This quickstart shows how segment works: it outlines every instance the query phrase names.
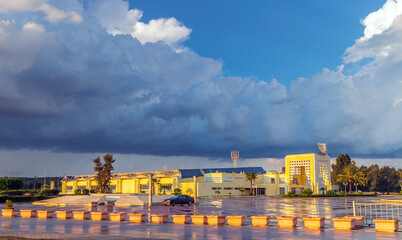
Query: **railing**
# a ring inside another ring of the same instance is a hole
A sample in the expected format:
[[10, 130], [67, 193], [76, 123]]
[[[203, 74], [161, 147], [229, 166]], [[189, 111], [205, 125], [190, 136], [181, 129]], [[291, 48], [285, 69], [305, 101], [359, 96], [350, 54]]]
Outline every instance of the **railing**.
[[365, 224], [372, 225], [374, 224], [374, 220], [377, 219], [396, 219], [401, 220], [402, 212], [402, 203], [391, 203], [387, 202], [373, 203], [357, 203], [353, 200], [353, 212], [354, 216], [364, 216], [365, 220]]

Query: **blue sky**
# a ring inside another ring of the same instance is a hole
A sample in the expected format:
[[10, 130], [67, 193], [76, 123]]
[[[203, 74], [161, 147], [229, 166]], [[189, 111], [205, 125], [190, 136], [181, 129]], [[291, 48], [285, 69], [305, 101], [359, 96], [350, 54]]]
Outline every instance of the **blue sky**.
[[23, 175], [42, 172], [40, 165], [47, 165], [53, 174], [84, 174], [92, 171], [90, 158], [109, 152], [123, 159], [118, 169], [128, 171], [219, 166], [230, 166], [230, 150], [240, 150], [240, 165], [262, 165], [269, 169], [280, 169], [284, 155], [317, 151], [317, 142], [326, 142], [329, 154], [334, 157], [341, 153], [347, 153], [362, 163], [370, 164], [378, 159], [400, 159], [402, 155], [402, 8], [402, 0], [372, 1], [151, 1], [140, 0], [129, 2], [122, 0], [0, 0], [0, 163], [8, 167], [0, 169], [0, 175]]
[[360, 22], [365, 16], [381, 7], [385, 1], [371, 0], [364, 0], [350, 1], [346, 0], [332, 1], [318, 1], [314, 0], [298, 1], [285, 0], [281, 1], [234, 1], [230, 0], [220, 1], [160, 1], [137, 0], [130, 2], [130, 7], [140, 9], [144, 11], [143, 21], [163, 17], [175, 17], [192, 30], [190, 39], [184, 43], [200, 55], [224, 61], [223, 70], [224, 75], [248, 77], [254, 76], [261, 80], [269, 81], [273, 78], [288, 86], [291, 80], [295, 80], [299, 77], [309, 77], [323, 68], [336, 69], [342, 62], [342, 57], [346, 48], [352, 45], [357, 38], [361, 37], [364, 27]]

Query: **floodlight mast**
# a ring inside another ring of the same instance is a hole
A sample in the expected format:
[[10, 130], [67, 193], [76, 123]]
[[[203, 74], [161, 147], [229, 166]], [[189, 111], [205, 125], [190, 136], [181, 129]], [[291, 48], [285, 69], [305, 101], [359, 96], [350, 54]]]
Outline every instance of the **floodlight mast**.
[[239, 158], [239, 151], [235, 150], [236, 151], [231, 151], [231, 157], [233, 161], [233, 164], [234, 168], [237, 168], [237, 161]]

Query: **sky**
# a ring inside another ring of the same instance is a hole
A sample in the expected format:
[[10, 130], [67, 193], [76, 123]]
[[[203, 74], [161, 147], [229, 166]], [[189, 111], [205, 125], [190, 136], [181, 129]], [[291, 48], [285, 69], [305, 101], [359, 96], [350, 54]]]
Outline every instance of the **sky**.
[[196, 1], [50, 0], [0, 0], [0, 175], [15, 176], [88, 174], [92, 172], [91, 159], [110, 152], [117, 158], [116, 172], [203, 167], [231, 167], [230, 150], [240, 150], [239, 166], [262, 166], [267, 170], [281, 168], [285, 154], [317, 152], [317, 142], [327, 142], [329, 156], [334, 157], [341, 153], [349, 153], [358, 164], [382, 163], [401, 168], [402, 146], [402, 53], [402, 1], [356, 1], [234, 1]]

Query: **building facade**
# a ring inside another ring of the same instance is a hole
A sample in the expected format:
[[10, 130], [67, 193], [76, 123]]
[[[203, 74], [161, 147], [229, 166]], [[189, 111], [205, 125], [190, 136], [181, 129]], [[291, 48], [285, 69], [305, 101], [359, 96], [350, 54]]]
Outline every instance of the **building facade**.
[[310, 153], [306, 154], [287, 155], [285, 158], [286, 168], [286, 181], [289, 186], [289, 191], [292, 191], [298, 194], [302, 193], [303, 189], [309, 188], [315, 193], [325, 192], [331, 189], [330, 159], [328, 155], [320, 153]]
[[[181, 189], [182, 193], [187, 195], [194, 196], [197, 190], [197, 196], [202, 197], [221, 195], [224, 196], [231, 196], [250, 195], [252, 190], [256, 195], [275, 196], [280, 196], [289, 192], [301, 193], [306, 188], [312, 189], [314, 193], [325, 192], [331, 188], [330, 159], [328, 155], [319, 153], [311, 153], [307, 154], [287, 155], [285, 159], [285, 173], [279, 173], [275, 171], [270, 171], [266, 172], [262, 167], [216, 168], [196, 169], [182, 169], [148, 172], [118, 173], [112, 174], [112, 179], [110, 182], [110, 190], [112, 193], [131, 194], [147, 194], [151, 188], [154, 194], [170, 194], [177, 188]], [[84, 189], [95, 190], [98, 186], [94, 179], [95, 175], [79, 175], [77, 176], [66, 176], [62, 181], [62, 194], [74, 194], [76, 189]], [[250, 189], [250, 183], [246, 178], [247, 172], [255, 172], [257, 176]], [[152, 179], [152, 185], [149, 184]]]

